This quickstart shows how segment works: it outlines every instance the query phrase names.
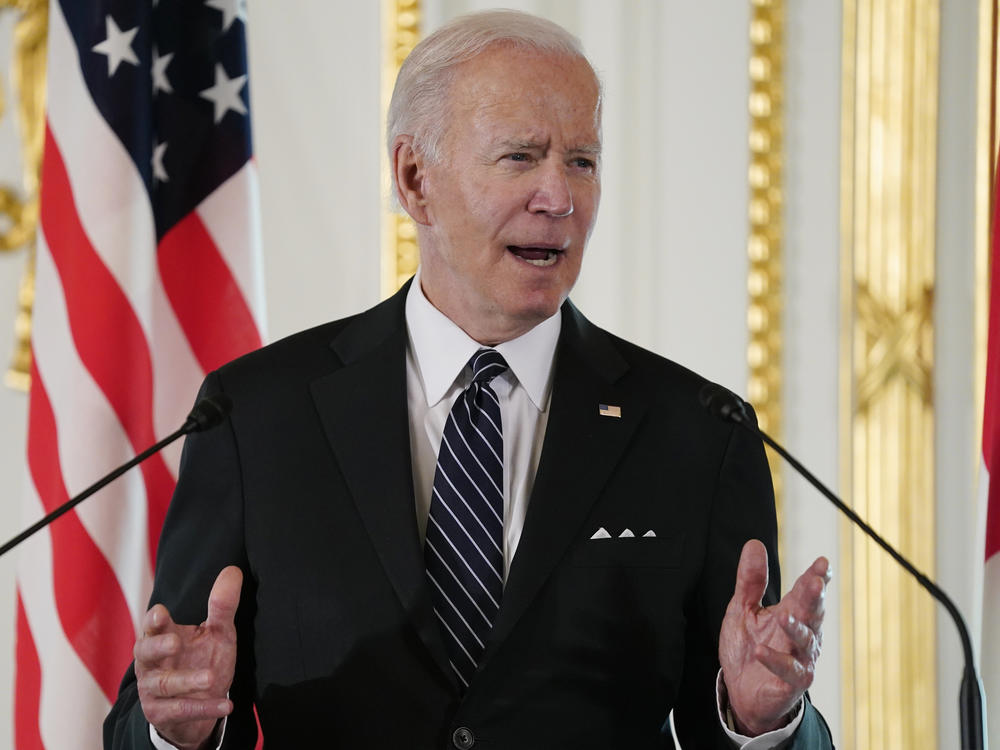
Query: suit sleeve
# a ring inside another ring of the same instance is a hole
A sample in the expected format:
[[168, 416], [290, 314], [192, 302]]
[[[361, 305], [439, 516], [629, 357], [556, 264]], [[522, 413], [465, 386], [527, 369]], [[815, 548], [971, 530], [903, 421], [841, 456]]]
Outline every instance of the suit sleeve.
[[[713, 494], [701, 579], [687, 631], [683, 688], [676, 709], [675, 719], [681, 746], [732, 750], [734, 746], [719, 724], [716, 708], [715, 684], [719, 668], [718, 655], [720, 629], [727, 605], [733, 594], [740, 554], [746, 541], [757, 538], [765, 544], [768, 554], [769, 581], [764, 598], [764, 605], [776, 604], [780, 597], [780, 576], [777, 552], [777, 529], [773, 491], [768, 464], [761, 441], [742, 429], [732, 425], [722, 457]], [[819, 750], [833, 747], [825, 722], [807, 699], [802, 722], [786, 747], [795, 750]]]
[[[256, 724], [253, 713], [253, 624], [255, 588], [244, 544], [243, 492], [238, 444], [231, 421], [228, 417], [223, 424], [204, 433], [195, 433], [187, 437], [182, 455], [178, 483], [166, 517], [158, 548], [155, 579], [150, 604], [164, 603], [176, 622], [187, 624], [201, 623], [206, 619], [208, 596], [216, 576], [226, 565], [238, 565], [244, 573], [244, 583], [236, 618], [238, 653], [233, 684], [229, 692], [235, 709], [228, 721], [223, 748], [253, 747], [256, 737]], [[151, 750], [148, 725], [138, 699], [134, 665], [130, 665], [123, 679], [117, 699], [104, 723], [104, 750]], [[223, 391], [221, 379], [216, 372], [207, 377], [198, 395], [198, 399]]]

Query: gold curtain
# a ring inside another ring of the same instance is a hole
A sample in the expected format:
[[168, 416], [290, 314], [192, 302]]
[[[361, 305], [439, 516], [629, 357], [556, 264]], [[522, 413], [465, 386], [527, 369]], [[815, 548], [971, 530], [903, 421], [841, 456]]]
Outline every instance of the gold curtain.
[[[842, 292], [841, 395], [842, 487], [853, 507], [922, 570], [933, 574], [935, 566], [934, 517], [933, 301], [935, 278], [935, 185], [939, 8], [937, 0], [845, 0], [843, 6], [841, 288]], [[893, 560], [845, 521], [842, 527], [842, 618], [844, 745], [845, 749], [937, 747], [935, 604]]]

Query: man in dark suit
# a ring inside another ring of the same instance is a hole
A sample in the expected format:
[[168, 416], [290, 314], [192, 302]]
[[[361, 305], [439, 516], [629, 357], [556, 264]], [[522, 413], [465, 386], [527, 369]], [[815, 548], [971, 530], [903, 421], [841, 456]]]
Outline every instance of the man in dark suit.
[[403, 66], [390, 109], [389, 142], [397, 198], [418, 225], [422, 269], [400, 293], [366, 313], [298, 334], [232, 363], [207, 378], [202, 394], [227, 393], [235, 404], [227, 425], [189, 440], [160, 546], [152, 608], [104, 734], [106, 748], [253, 746], [256, 706], [268, 747], [405, 748], [651, 748], [668, 746], [674, 733], [686, 747], [737, 747], [754, 736], [754, 747], [830, 747], [826, 725], [804, 697], [818, 657], [827, 563], [818, 559], [778, 604], [773, 497], [762, 447], [699, 407], [700, 376], [595, 328], [567, 301], [594, 221], [600, 193], [600, 85], [574, 39], [557, 26], [522, 14], [503, 12], [462, 18], [423, 41]]

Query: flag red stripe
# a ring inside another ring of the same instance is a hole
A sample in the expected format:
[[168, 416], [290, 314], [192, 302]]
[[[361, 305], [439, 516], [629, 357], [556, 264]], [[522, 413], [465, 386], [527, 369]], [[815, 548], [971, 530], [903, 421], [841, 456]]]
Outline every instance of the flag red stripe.
[[[991, 265], [991, 275], [987, 354], [987, 365], [984, 400], [983, 443], [983, 455], [988, 469], [992, 473], [996, 465], [996, 450], [998, 443], [998, 417], [1000, 378], [1000, 282], [998, 278], [1000, 269], [994, 261]], [[1000, 201], [995, 201], [993, 206], [991, 248], [991, 257], [995, 260], [1000, 254]], [[995, 194], [1000, 195], [1000, 191], [995, 190]]]
[[41, 689], [41, 670], [37, 650], [28, 624], [20, 591], [17, 592], [16, 633], [16, 663], [18, 667], [16, 674], [14, 704], [14, 738], [16, 750], [44, 750], [40, 732], [39, 712]]
[[995, 555], [1000, 553], [1000, 475], [995, 479], [991, 478], [988, 494], [988, 505], [986, 527], [985, 559], [988, 560]]
[[[50, 251], [63, 287], [74, 342], [82, 361], [111, 404], [134, 449], [138, 453], [156, 442], [153, 426], [153, 371], [146, 340], [140, 323], [124, 294], [94, 249], [79, 219], [62, 155], [50, 130], [47, 126], [42, 179], [46, 195], [41, 206], [41, 220]], [[161, 456], [157, 455], [140, 464], [147, 493], [148, 517], [148, 547], [153, 565], [160, 530], [175, 483]]]
[[[73, 510], [51, 524], [55, 600], [61, 624], [69, 641], [110, 702], [114, 701], [120, 677], [131, 660], [131, 645], [134, 639], [134, 628], [125, 598], [112, 568], [86, 531]], [[28, 423], [28, 465], [33, 484], [46, 511], [50, 512], [70, 499], [61, 476], [55, 418], [43, 381], [33, 359], [31, 375], [32, 389]], [[98, 494], [92, 501], [101, 502]]]
[[[179, 322], [202, 368], [208, 372], [241, 355], [260, 347], [261, 341], [254, 318], [234, 277], [196, 211], [181, 219], [164, 237], [159, 244], [157, 259], [162, 283]], [[226, 326], [216, 324], [219, 310], [226, 310]]]
[[989, 475], [987, 517], [985, 535], [985, 560], [1000, 552], [1000, 455], [996, 454], [1000, 446], [1000, 379], [1000, 263], [996, 262], [1000, 254], [1000, 203], [996, 180], [1000, 178], [1000, 170], [994, 170], [994, 198], [991, 230], [991, 275], [986, 374], [985, 384], [982, 445], [984, 462]]

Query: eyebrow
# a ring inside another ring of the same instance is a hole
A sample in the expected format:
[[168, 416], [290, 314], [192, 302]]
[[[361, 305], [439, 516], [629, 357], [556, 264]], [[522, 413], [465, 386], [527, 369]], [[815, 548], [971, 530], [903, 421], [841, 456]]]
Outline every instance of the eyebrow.
[[[514, 151], [543, 149], [547, 148], [547, 144], [538, 141], [520, 140], [501, 140], [496, 143], [497, 148], [514, 150]], [[567, 149], [567, 153], [581, 153], [591, 155], [600, 155], [602, 149], [600, 143], [592, 143], [578, 146]]]

